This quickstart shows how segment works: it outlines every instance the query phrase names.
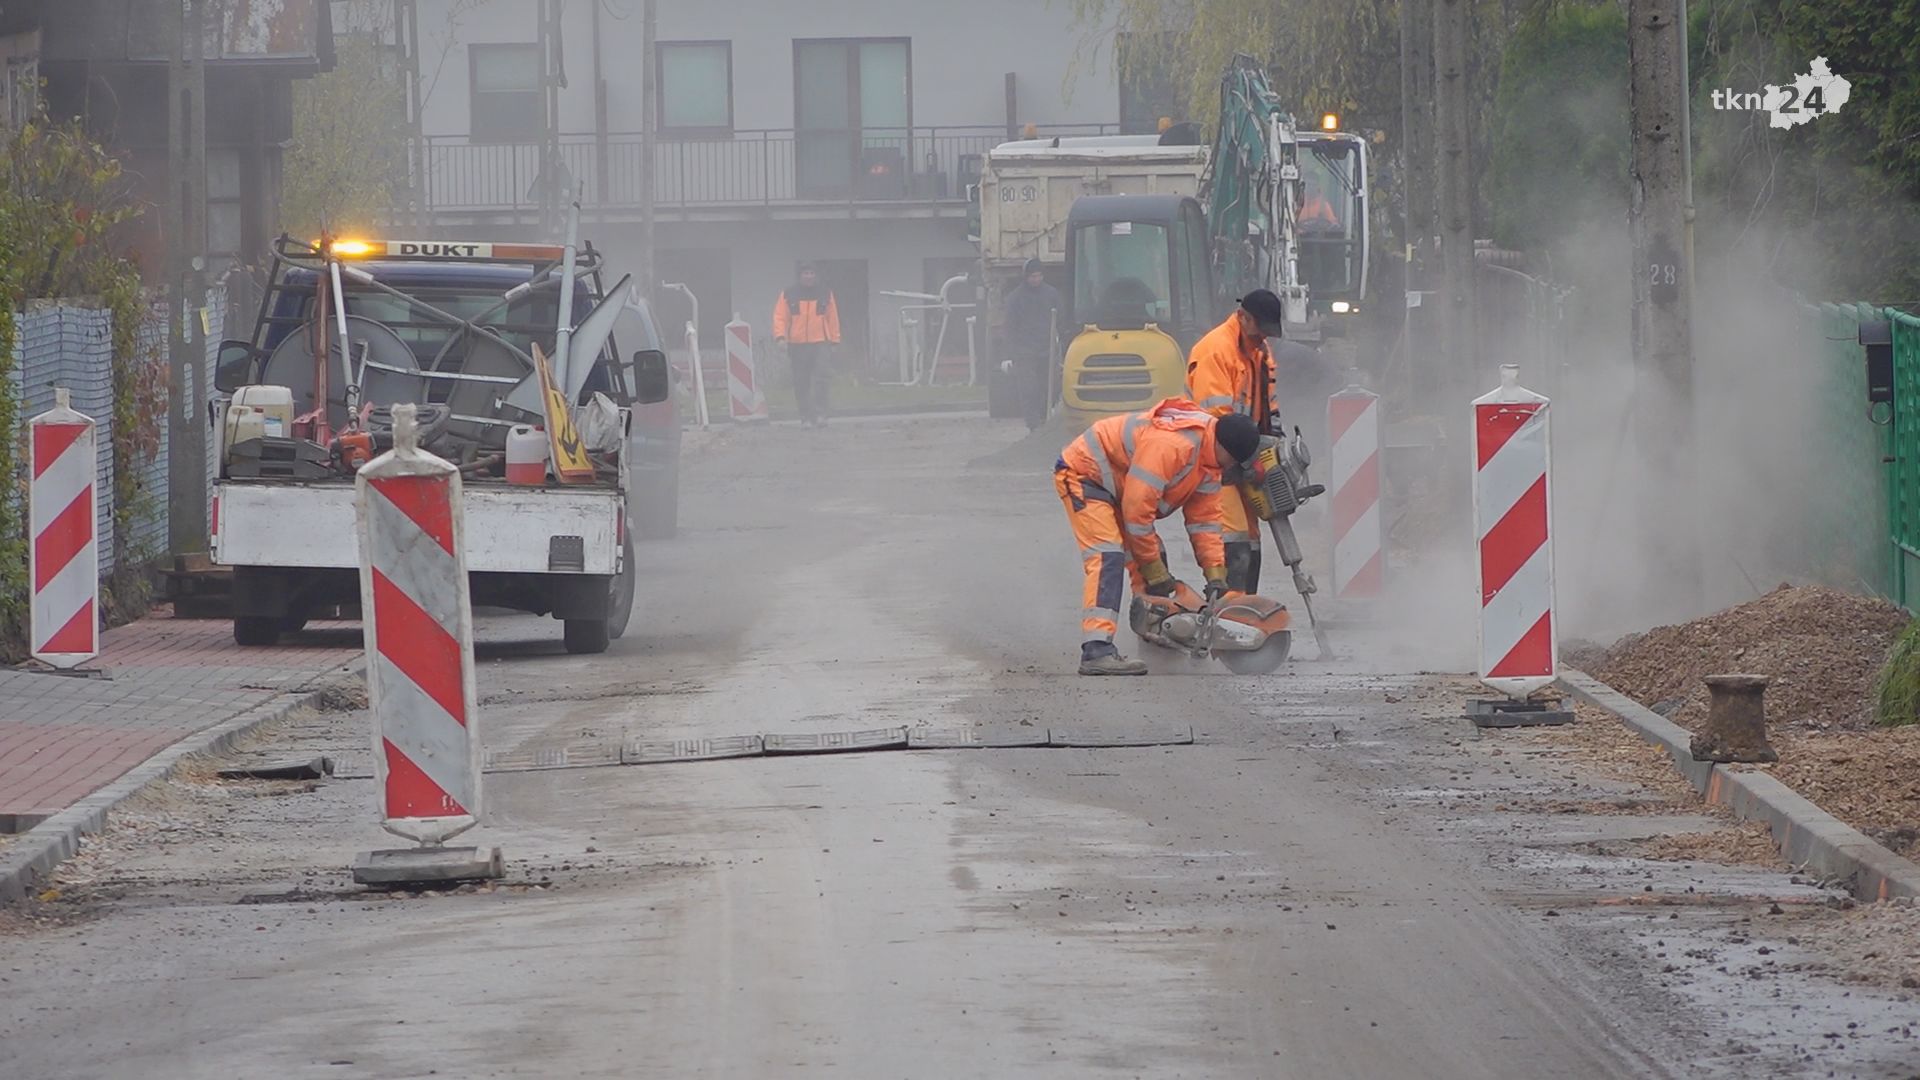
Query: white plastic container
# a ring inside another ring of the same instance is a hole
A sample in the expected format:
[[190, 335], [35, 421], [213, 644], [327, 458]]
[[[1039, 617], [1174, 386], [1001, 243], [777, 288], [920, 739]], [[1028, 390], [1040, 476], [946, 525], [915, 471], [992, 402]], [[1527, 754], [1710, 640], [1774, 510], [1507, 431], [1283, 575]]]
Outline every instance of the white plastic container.
[[287, 437], [291, 435], [294, 416], [294, 401], [292, 389], [282, 386], [255, 385], [237, 388], [233, 397], [234, 407], [245, 407], [261, 414], [262, 430], [257, 434], [269, 437]]
[[545, 483], [550, 450], [548, 435], [541, 426], [517, 425], [510, 429], [506, 442], [506, 478], [509, 483], [536, 486]]
[[261, 438], [266, 434], [265, 413], [256, 408], [235, 403], [229, 405], [227, 410], [223, 448], [229, 448], [240, 442]]

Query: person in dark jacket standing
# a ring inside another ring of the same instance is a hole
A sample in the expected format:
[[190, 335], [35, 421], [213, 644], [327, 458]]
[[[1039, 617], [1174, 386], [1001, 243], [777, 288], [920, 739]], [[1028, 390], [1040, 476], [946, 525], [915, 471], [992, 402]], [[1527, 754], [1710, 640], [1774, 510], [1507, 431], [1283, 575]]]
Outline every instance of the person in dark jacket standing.
[[1066, 305], [1060, 292], [1045, 281], [1042, 263], [1037, 259], [1029, 259], [1025, 265], [1025, 281], [1007, 295], [1005, 337], [1009, 362], [1015, 376], [1028, 428], [1032, 431], [1044, 424], [1051, 401], [1051, 372], [1057, 360], [1057, 341], [1060, 325], [1067, 317]]
[[830, 350], [842, 341], [836, 300], [831, 289], [819, 281], [816, 267], [810, 263], [802, 263], [797, 283], [782, 292], [776, 303], [772, 320], [773, 335], [776, 341], [785, 344], [790, 358], [796, 404], [803, 426], [824, 427], [828, 403], [826, 377]]

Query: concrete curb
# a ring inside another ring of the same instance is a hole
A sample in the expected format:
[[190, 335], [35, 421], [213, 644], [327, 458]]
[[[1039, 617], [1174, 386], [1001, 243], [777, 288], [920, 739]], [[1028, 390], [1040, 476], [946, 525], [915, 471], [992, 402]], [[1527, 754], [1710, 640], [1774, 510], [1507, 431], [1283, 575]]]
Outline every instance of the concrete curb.
[[1844, 881], [1855, 898], [1871, 901], [1920, 896], [1920, 865], [1901, 857], [1819, 808], [1767, 772], [1738, 770], [1692, 759], [1690, 732], [1585, 673], [1568, 669], [1562, 672], [1559, 683], [1578, 700], [1609, 711], [1649, 741], [1664, 748], [1680, 772], [1708, 802], [1729, 807], [1738, 819], [1765, 821], [1783, 855], [1795, 866], [1804, 866], [1824, 879]]
[[[282, 697], [181, 739], [77, 803], [53, 815], [18, 837], [15, 843], [0, 856], [0, 908], [16, 903], [34, 892], [56, 866], [80, 851], [82, 837], [100, 832], [107, 823], [109, 812], [150, 786], [171, 776], [182, 760], [195, 755], [225, 752], [241, 737], [262, 726], [281, 720], [300, 709], [317, 703], [327, 686]], [[360, 676], [364, 669], [360, 661], [343, 671], [321, 676], [329, 681]]]

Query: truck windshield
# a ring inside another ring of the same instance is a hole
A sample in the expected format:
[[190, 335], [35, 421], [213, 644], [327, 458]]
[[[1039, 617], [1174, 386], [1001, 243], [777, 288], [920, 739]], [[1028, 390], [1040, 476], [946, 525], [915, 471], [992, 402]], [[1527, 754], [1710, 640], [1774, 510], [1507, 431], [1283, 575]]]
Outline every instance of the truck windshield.
[[1173, 313], [1167, 230], [1163, 225], [1132, 222], [1114, 222], [1083, 225], [1075, 232], [1074, 309], [1079, 320], [1102, 326], [1136, 326], [1148, 323], [1171, 324]]

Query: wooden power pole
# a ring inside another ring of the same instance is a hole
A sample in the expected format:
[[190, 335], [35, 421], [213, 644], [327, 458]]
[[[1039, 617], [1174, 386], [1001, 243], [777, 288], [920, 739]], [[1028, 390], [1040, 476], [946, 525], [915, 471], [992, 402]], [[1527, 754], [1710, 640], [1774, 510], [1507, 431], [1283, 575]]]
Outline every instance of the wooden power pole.
[[208, 547], [206, 442], [205, 383], [208, 349], [201, 332], [200, 315], [205, 305], [206, 184], [204, 43], [206, 20], [205, 0], [168, 0], [169, 21], [174, 40], [168, 70], [169, 163], [167, 197], [169, 326], [168, 494], [169, 548], [176, 555], [204, 552]]
[[1478, 350], [1475, 314], [1474, 202], [1468, 69], [1471, 22], [1470, 0], [1432, 0], [1436, 121], [1437, 222], [1439, 230], [1440, 296], [1439, 320], [1443, 335], [1447, 416], [1464, 411], [1464, 403], [1478, 392]]
[[[1676, 508], [1693, 506], [1694, 454], [1690, 441], [1695, 427], [1691, 309], [1693, 285], [1691, 228], [1692, 214], [1687, 39], [1684, 0], [1629, 0], [1630, 122], [1630, 224], [1633, 297], [1632, 341], [1637, 391], [1633, 398], [1638, 441]], [[1687, 521], [1661, 520], [1661, 549], [1671, 564], [1652, 587], [1668, 592], [1685, 589], [1687, 601], [1699, 597], [1698, 523]]]

